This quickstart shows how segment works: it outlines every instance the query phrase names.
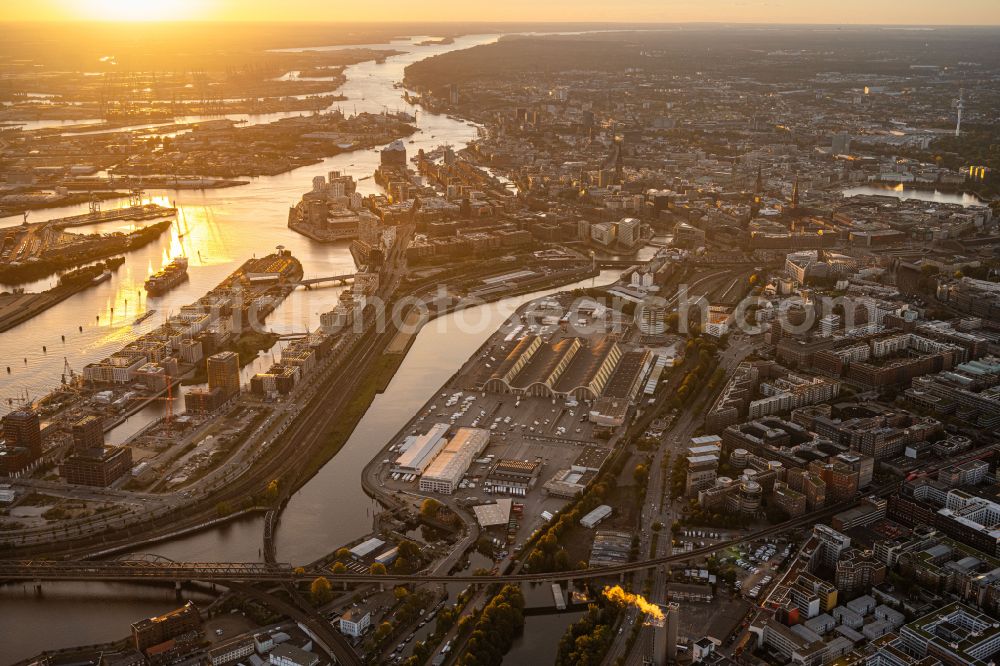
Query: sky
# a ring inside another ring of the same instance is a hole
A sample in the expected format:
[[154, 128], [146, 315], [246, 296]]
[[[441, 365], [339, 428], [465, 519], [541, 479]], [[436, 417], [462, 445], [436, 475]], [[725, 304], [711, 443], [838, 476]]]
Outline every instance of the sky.
[[0, 21], [135, 20], [312, 21], [497, 21], [520, 22], [547, 21], [572, 22], [712, 22], [961, 25], [1000, 25], [1000, 0], [541, 0], [377, 0], [373, 2], [334, 0], [0, 0]]

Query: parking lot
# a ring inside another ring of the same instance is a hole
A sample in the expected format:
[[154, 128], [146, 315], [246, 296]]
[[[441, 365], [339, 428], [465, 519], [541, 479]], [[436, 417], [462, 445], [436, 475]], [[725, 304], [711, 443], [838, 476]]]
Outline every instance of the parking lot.
[[[444, 502], [481, 503], [508, 494], [492, 495], [482, 485], [495, 460], [510, 459], [539, 463], [540, 469], [536, 485], [524, 496], [514, 498], [525, 505], [520, 537], [538, 527], [543, 520], [539, 517], [543, 511], [556, 512], [566, 503], [564, 499], [547, 496], [541, 486], [558, 472], [576, 464], [588, 446], [600, 445], [601, 440], [593, 439], [593, 425], [587, 419], [586, 405], [567, 405], [565, 401], [532, 397], [518, 398], [512, 395], [475, 393], [450, 389], [437, 394], [433, 402], [425, 407], [405, 430], [404, 437], [424, 434], [438, 423], [448, 424], [452, 429], [463, 427], [481, 428], [490, 432], [490, 440], [483, 454], [470, 466], [462, 485], [451, 496], [419, 492], [417, 478], [406, 481], [393, 479], [390, 473], [396, 452], [390, 450], [378, 478], [386, 488], [413, 494], [432, 496]], [[589, 449], [580, 464], [595, 465], [593, 449]], [[402, 444], [402, 438], [393, 444]]]

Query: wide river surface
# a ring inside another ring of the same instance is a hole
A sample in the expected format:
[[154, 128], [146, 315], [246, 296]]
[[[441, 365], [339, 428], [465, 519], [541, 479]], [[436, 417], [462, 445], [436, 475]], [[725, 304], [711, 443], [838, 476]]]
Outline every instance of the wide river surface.
[[[164, 316], [197, 299], [249, 256], [266, 254], [282, 244], [303, 262], [306, 277], [354, 272], [347, 245], [320, 245], [287, 229], [287, 211], [311, 185], [311, 178], [337, 169], [358, 179], [371, 175], [379, 160], [375, 150], [346, 153], [278, 176], [255, 178], [249, 185], [222, 190], [149, 192], [151, 199], [179, 207], [178, 223], [155, 243], [126, 255], [126, 262], [110, 281], [85, 291], [0, 336], [0, 357], [12, 372], [0, 368], [0, 415], [9, 409], [7, 401], [24, 394], [39, 397], [58, 385], [65, 363], [78, 372], [86, 363], [97, 361], [161, 322]], [[292, 498], [281, 519], [277, 539], [279, 561], [304, 563], [370, 531], [373, 506], [360, 489], [361, 468], [518, 305], [546, 291], [479, 307], [436, 320], [422, 330], [385, 393], [378, 396], [343, 449]], [[31, 586], [0, 586], [0, 607], [4, 639], [0, 662], [10, 663], [47, 649], [100, 642], [127, 636], [130, 622], [177, 606], [172, 590], [137, 585], [45, 584], [43, 596], [36, 596]], [[379, 64], [368, 62], [349, 67], [342, 91], [349, 100], [337, 103], [346, 113], [403, 109], [417, 116], [418, 131], [407, 145], [408, 154], [446, 144], [462, 146], [477, 135], [475, 126], [408, 106], [394, 84], [402, 80], [405, 65], [427, 57], [496, 40], [495, 34], [460, 37], [451, 45], [418, 46], [419, 37], [377, 46], [408, 51]], [[185, 561], [251, 561], [260, 559], [262, 520], [251, 518], [149, 548], [154, 553]], [[340, 288], [295, 291], [267, 321], [274, 330], [285, 332], [316, 328], [319, 314], [333, 307]], [[146, 276], [182, 253], [190, 258], [189, 280], [160, 298], [147, 298], [141, 286]], [[529, 629], [515, 650], [522, 657], [532, 654], [536, 642], [542, 661], [549, 661], [556, 637]], [[160, 405], [138, 413], [110, 434], [109, 441], [117, 444], [158, 415]], [[32, 222], [86, 211], [82, 206], [32, 212]], [[272, 361], [267, 353], [245, 371], [251, 374]], [[158, 312], [138, 327], [131, 322], [149, 308]], [[588, 284], [614, 281], [618, 273], [606, 272]], [[358, 182], [362, 193], [377, 191], [370, 179]], [[49, 287], [54, 279], [28, 285], [29, 290]], [[0, 219], [0, 227], [20, 223], [20, 217]], [[250, 118], [250, 122], [266, 122], [284, 114]], [[108, 222], [96, 231], [129, 227]]]

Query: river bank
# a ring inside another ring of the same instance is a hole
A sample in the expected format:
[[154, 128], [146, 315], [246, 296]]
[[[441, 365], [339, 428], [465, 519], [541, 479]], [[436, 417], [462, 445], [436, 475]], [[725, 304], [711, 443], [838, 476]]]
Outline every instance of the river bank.
[[88, 288], [88, 284], [77, 283], [68, 285], [61, 285], [40, 293], [0, 293], [0, 333], [10, 330], [31, 319], [68, 298]]

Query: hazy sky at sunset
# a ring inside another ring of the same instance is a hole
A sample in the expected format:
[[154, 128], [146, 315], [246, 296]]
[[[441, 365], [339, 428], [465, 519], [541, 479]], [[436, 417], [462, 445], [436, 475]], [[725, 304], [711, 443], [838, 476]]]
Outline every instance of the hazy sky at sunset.
[[225, 20], [262, 21], [288, 20], [343, 21], [561, 21], [674, 22], [693, 21], [740, 22], [923, 24], [1000, 24], [1000, 0], [584, 0], [507, 0], [503, 2], [478, 0], [378, 0], [371, 2], [332, 0], [0, 0], [0, 20], [77, 20], [81, 19], [156, 20]]

